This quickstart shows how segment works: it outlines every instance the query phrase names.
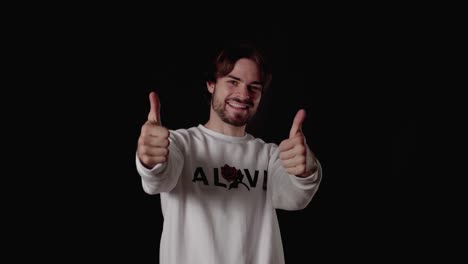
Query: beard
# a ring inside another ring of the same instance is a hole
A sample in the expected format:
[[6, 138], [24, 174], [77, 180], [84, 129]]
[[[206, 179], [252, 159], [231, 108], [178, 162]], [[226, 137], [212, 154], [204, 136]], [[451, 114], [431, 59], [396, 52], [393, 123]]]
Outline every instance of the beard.
[[[224, 100], [217, 99], [216, 94], [216, 88], [212, 95], [212, 102], [211, 102], [213, 109], [223, 122], [224, 122], [237, 127], [241, 127], [247, 124], [251, 119], [254, 115], [248, 110], [251, 110], [253, 106], [253, 102], [249, 100], [242, 100], [235, 98], [227, 98]], [[243, 113], [230, 113], [226, 110], [227, 102], [230, 100], [249, 105], [249, 108]]]

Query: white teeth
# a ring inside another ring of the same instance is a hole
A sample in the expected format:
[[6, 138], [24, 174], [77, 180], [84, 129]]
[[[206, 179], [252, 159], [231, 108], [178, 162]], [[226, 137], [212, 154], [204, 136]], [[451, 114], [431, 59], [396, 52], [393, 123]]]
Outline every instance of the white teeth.
[[234, 107], [238, 108], [242, 108], [246, 109], [247, 107], [247, 105], [233, 102], [228, 102], [228, 104]]

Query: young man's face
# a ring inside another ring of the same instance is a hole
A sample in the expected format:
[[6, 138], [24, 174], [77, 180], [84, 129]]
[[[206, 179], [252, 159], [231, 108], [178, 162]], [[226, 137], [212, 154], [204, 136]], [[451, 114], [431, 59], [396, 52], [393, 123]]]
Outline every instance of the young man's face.
[[223, 121], [229, 124], [240, 127], [245, 125], [253, 116], [256, 112], [261, 98], [263, 88], [261, 83], [259, 70], [257, 64], [252, 60], [243, 58], [237, 61], [232, 71], [226, 76], [217, 79], [216, 83], [208, 83], [208, 89], [212, 95], [212, 108]]

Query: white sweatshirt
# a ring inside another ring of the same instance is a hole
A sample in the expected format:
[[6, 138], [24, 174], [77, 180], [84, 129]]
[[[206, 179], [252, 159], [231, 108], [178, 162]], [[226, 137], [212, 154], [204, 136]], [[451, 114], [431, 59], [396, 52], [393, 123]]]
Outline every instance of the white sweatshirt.
[[306, 178], [301, 178], [287, 174], [280, 161], [278, 145], [265, 142], [248, 134], [242, 137], [232, 137], [210, 130], [201, 125], [188, 129], [170, 130], [169, 158], [167, 163], [157, 165], [151, 170], [146, 169], [137, 158], [136, 162], [137, 170], [141, 177], [144, 191], [149, 194], [160, 194], [162, 211], [164, 218], [163, 230], [160, 245], [160, 264], [284, 264], [284, 257], [279, 226], [275, 209], [296, 210], [303, 209], [310, 202], [318, 187], [321, 179], [321, 166], [317, 172]]

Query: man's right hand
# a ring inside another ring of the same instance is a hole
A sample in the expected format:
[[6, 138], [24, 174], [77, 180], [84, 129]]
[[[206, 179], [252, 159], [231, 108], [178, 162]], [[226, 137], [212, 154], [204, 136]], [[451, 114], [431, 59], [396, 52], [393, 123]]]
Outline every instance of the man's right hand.
[[158, 96], [154, 91], [149, 94], [150, 104], [151, 108], [146, 123], [142, 127], [140, 136], [138, 140], [137, 156], [146, 168], [151, 169], [156, 165], [167, 161], [169, 152], [169, 130], [161, 125], [160, 112], [160, 104]]

